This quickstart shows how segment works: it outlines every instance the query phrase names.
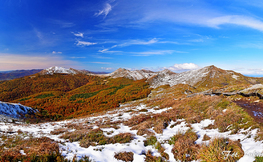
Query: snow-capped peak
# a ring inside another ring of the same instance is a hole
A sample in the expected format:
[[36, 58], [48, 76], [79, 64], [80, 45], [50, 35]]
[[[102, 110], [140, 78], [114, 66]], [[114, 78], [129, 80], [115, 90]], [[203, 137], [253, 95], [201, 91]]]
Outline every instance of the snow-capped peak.
[[67, 74], [74, 74], [78, 73], [76, 71], [78, 70], [71, 69], [73, 68], [67, 69], [62, 67], [54, 66], [49, 68], [48, 68], [40, 72], [41, 74], [45, 75], [47, 74], [52, 75], [56, 73]]

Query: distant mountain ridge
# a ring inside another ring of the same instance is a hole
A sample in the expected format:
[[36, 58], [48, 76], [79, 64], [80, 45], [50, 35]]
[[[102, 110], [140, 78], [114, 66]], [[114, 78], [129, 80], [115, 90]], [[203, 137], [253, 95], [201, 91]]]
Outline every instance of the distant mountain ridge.
[[53, 66], [54, 67], [50, 67], [39, 72], [39, 74], [44, 75], [62, 74], [72, 74], [70, 75], [79, 74], [84, 74], [88, 75], [101, 74], [107, 74], [104, 72], [93, 72], [86, 70], [78, 70], [71, 68], [68, 69], [63, 67]]
[[33, 69], [31, 70], [21, 70], [9, 71], [5, 72], [4, 70], [4, 72], [0, 72], [0, 80], [10, 80], [23, 77], [26, 76], [38, 73], [44, 69]]
[[162, 85], [168, 85], [172, 86], [178, 84], [188, 84], [192, 86], [204, 87], [211, 88], [214, 86], [220, 86], [244, 83], [247, 84], [255, 84], [263, 82], [263, 78], [258, 78], [248, 77], [236, 72], [229, 70], [224, 70], [217, 67], [213, 65], [194, 70], [184, 72], [180, 73], [175, 73], [167, 69], [158, 72], [154, 72], [145, 70], [136, 70], [132, 71], [125, 69], [119, 69], [107, 75], [113, 78], [123, 77], [135, 80], [146, 79], [150, 84], [152, 88], [155, 88]]
[[94, 72], [86, 70], [77, 70], [72, 68], [68, 69], [62, 67], [54, 66], [46, 69], [38, 69], [26, 70], [22, 70], [4, 71], [0, 72], [0, 81], [10, 80], [27, 76], [32, 75], [39, 73], [43, 75], [47, 74], [51, 75], [56, 73], [67, 74], [75, 74], [80, 73], [90, 75], [96, 74], [94, 75], [101, 74], [109, 74], [106, 72]]

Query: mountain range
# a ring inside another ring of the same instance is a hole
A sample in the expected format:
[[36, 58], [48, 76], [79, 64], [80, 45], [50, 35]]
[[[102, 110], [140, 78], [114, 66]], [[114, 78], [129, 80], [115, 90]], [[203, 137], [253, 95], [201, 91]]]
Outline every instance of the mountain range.
[[[47, 117], [63, 118], [87, 115], [95, 111], [92, 104], [97, 103], [99, 108], [105, 107], [102, 109], [97, 109], [95, 112], [118, 106], [120, 102], [128, 101], [135, 98], [139, 99], [144, 96], [149, 94], [151, 90], [160, 86], [168, 85], [171, 87], [175, 85], [184, 84], [188, 85], [200, 92], [214, 89], [219, 89], [223, 87], [229, 87], [235, 85], [250, 85], [263, 83], [263, 78], [248, 77], [230, 70], [223, 70], [212, 65], [195, 70], [179, 73], [175, 73], [167, 69], [157, 72], [146, 70], [135, 70], [133, 71], [121, 68], [109, 74], [95, 74], [89, 71], [70, 69], [55, 66], [42, 70], [35, 74], [16, 79], [10, 80], [0, 83], [0, 101], [21, 103], [27, 106], [47, 111], [49, 115], [43, 115]], [[124, 91], [126, 94], [123, 99], [119, 98], [121, 94], [124, 95]], [[130, 93], [130, 97], [126, 95]], [[148, 89], [146, 85], [149, 85]], [[137, 94], [134, 96], [131, 94]], [[81, 106], [83, 108], [77, 108]]]
[[234, 71], [221, 69], [214, 66], [208, 66], [200, 69], [179, 73], [175, 73], [167, 69], [157, 72], [146, 70], [129, 70], [121, 68], [109, 74], [95, 74], [70, 68], [51, 67], [34, 74], [15, 79], [0, 82], [0, 102], [0, 118], [0, 161], [26, 161], [101, 161], [106, 162], [133, 161], [228, 161], [249, 162], [262, 160], [263, 156], [254, 155], [258, 151], [263, 153], [263, 101], [263, 78], [248, 77]]

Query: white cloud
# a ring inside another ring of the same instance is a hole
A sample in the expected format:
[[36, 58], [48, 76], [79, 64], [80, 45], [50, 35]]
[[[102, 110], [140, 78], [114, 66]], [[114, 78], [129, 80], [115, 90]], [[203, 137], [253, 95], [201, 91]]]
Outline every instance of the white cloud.
[[51, 55], [32, 56], [26, 54], [24, 55], [20, 54], [0, 53], [0, 70], [9, 70], [28, 69], [42, 69], [47, 68], [51, 66], [58, 66], [67, 67], [71, 67], [76, 64], [76, 62], [69, 60], [64, 59], [64, 58], [59, 55], [55, 55], [49, 54]]
[[106, 49], [100, 50], [97, 52], [106, 53], [119, 53], [123, 51], [111, 51], [109, 50], [110, 48]]
[[96, 16], [104, 15], [104, 18], [107, 16], [112, 9], [112, 7], [109, 3], [105, 3], [104, 6], [104, 8], [97, 13], [95, 13], [95, 17]]
[[99, 52], [104, 53], [108, 53], [123, 52], [121, 51], [108, 51], [111, 49], [118, 47], [124, 47], [134, 45], [149, 45], [154, 44], [158, 42], [158, 39], [154, 38], [148, 41], [140, 40], [130, 40], [120, 44], [114, 45], [112, 47], [103, 49], [104, 50], [99, 50]]
[[199, 66], [193, 63], [185, 63], [181, 64], [175, 64], [172, 66], [167, 69], [169, 69], [175, 71], [179, 71], [192, 70], [200, 68], [199, 67]]
[[62, 52], [59, 52], [53, 51], [52, 54], [62, 54]]
[[89, 42], [81, 41], [80, 41], [78, 40], [76, 45], [79, 46], [88, 46], [98, 44], [96, 43]]
[[84, 33], [79, 33], [81, 32], [75, 33], [71, 32], [76, 36], [84, 38], [82, 37], [84, 37]]
[[259, 20], [255, 19], [251, 17], [238, 15], [230, 15], [226, 16], [216, 17], [208, 20], [208, 25], [212, 27], [219, 28], [220, 25], [227, 24], [231, 24], [243, 26], [251, 28], [258, 30], [263, 31], [263, 22]]
[[[212, 3], [201, 0], [175, 1], [154, 1], [154, 3], [150, 3], [144, 2], [138, 0], [128, 1], [119, 1], [114, 14], [118, 15], [104, 21], [101, 25], [107, 26], [108, 25], [114, 25], [123, 26], [144, 28], [148, 25], [155, 25], [155, 23], [159, 23], [168, 22], [181, 25], [183, 24], [206, 27], [217, 28], [219, 29], [222, 25], [229, 25], [229, 24], [246, 27], [257, 30], [263, 31], [263, 23], [262, 19], [255, 16], [248, 15], [246, 11], [242, 13], [242, 10], [236, 11], [236, 14], [232, 12], [228, 12], [217, 6]], [[255, 0], [252, 0], [255, 5], [259, 6], [263, 4]]]

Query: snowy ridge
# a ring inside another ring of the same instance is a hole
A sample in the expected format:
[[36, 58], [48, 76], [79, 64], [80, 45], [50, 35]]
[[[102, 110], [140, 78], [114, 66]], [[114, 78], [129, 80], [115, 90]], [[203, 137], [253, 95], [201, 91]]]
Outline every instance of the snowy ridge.
[[125, 77], [130, 79], [137, 80], [146, 79], [152, 76], [156, 75], [156, 73], [151, 71], [141, 70], [130, 71], [130, 70], [119, 68], [119, 69], [115, 71], [112, 73], [108, 74], [108, 76], [111, 76], [113, 78]]
[[193, 70], [181, 73], [171, 74], [167, 74], [166, 72], [166, 75], [159, 75], [155, 78], [153, 80], [151, 84], [151, 87], [155, 88], [161, 85], [165, 85], [168, 84], [171, 86], [178, 84], [186, 84], [193, 85], [197, 83], [203, 79], [205, 77], [206, 77], [209, 72], [208, 67], [200, 69], [196, 70]]
[[188, 84], [192, 86], [193, 86], [198, 83], [205, 82], [207, 78], [212, 80], [216, 79], [220, 79], [220, 77], [224, 77], [227, 76], [235, 80], [238, 80], [241, 75], [232, 71], [228, 70], [223, 70], [216, 67], [212, 65], [213, 66], [208, 66], [203, 68], [184, 72], [180, 73], [175, 73], [167, 69], [163, 70], [164, 71], [155, 72], [143, 70], [138, 70], [132, 71], [124, 69], [119, 69], [112, 73], [107, 75], [113, 78], [124, 77], [135, 80], [146, 79], [150, 84], [152, 88], [155, 88], [162, 85], [168, 85], [173, 86], [177, 84]]
[[29, 114], [37, 112], [38, 111], [34, 109], [29, 107], [24, 106], [20, 104], [11, 103], [1, 102], [0, 100], [0, 115], [9, 116], [9, 117], [18, 118], [22, 118], [27, 114]]
[[45, 75], [52, 75], [56, 73], [67, 74], [77, 74], [77, 70], [71, 68], [69, 69], [64, 68], [62, 67], [55, 66], [48, 68], [40, 72], [40, 74]]

